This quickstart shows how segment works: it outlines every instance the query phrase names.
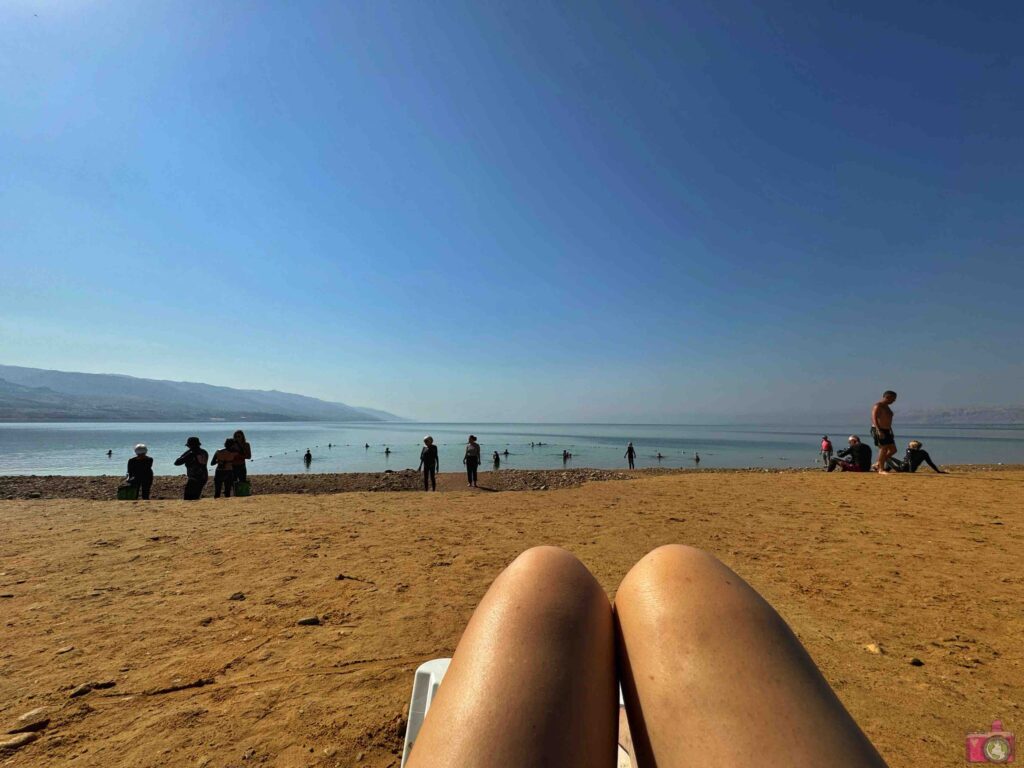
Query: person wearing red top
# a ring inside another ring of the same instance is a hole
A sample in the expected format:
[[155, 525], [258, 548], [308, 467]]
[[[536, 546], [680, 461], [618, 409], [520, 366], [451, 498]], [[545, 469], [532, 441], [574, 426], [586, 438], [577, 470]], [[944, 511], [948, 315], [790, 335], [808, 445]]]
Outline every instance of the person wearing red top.
[[828, 436], [824, 434], [821, 444], [821, 457], [826, 468], [828, 467], [833, 454], [833, 446]]

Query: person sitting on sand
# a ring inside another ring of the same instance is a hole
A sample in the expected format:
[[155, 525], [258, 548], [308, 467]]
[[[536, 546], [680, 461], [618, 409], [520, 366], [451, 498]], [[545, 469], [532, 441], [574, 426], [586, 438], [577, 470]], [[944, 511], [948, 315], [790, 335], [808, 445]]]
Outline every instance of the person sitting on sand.
[[555, 766], [573, 768], [613, 765], [620, 720], [618, 697], [621, 683], [629, 729], [630, 755], [633, 766], [757, 766], [761, 768], [838, 765], [848, 768], [885, 768], [885, 762], [841, 702], [793, 631], [763, 596], [714, 556], [689, 546], [669, 545], [653, 550], [629, 570], [610, 604], [605, 588], [573, 554], [555, 547], [536, 547], [520, 554], [494, 581], [471, 616], [410, 753], [407, 768], [448, 768], [452, 766]]
[[828, 436], [824, 435], [822, 438], [820, 452], [824, 466], [827, 467], [833, 455], [833, 446]]
[[468, 486], [473, 487], [477, 487], [477, 472], [481, 457], [481, 448], [475, 435], [469, 435], [465, 451], [463, 462], [466, 467], [467, 474]]
[[198, 437], [192, 436], [186, 440], [187, 451], [174, 461], [175, 466], [185, 466], [186, 472], [186, 483], [183, 496], [183, 500], [197, 500], [201, 498], [203, 489], [208, 479], [207, 463], [209, 459], [207, 451], [201, 448], [201, 443]]
[[875, 445], [879, 450], [877, 462], [871, 466], [881, 474], [886, 474], [886, 463], [896, 452], [895, 438], [892, 427], [893, 415], [891, 404], [895, 402], [898, 394], [890, 389], [883, 393], [882, 399], [873, 406], [871, 418], [872, 422], [871, 432]]
[[227, 438], [224, 443], [224, 448], [216, 450], [209, 464], [217, 466], [214, 476], [214, 499], [219, 498], [223, 492], [224, 497], [229, 499], [235, 478], [234, 469], [239, 454], [236, 441], [232, 438]]
[[432, 436], [428, 435], [423, 438], [424, 447], [421, 450], [419, 469], [423, 471], [424, 490], [427, 491], [431, 490], [436, 491], [436, 473], [439, 472], [439, 459], [438, 450], [434, 443]]
[[153, 464], [153, 459], [147, 455], [149, 450], [146, 445], [139, 443], [134, 448], [135, 456], [128, 461], [127, 470], [128, 484], [139, 488], [140, 497], [144, 500], [149, 500], [152, 484], [154, 479]]
[[242, 430], [236, 430], [233, 436], [236, 446], [236, 459], [233, 467], [234, 481], [243, 481], [247, 480], [247, 471], [246, 460], [251, 460], [252, 456], [251, 446]]
[[946, 473], [934, 464], [928, 452], [924, 450], [920, 441], [913, 440], [908, 443], [908, 447], [903, 460], [892, 458], [887, 462], [886, 468], [896, 472], [907, 472], [914, 473], [923, 464], [927, 464], [935, 473], [944, 474]]
[[851, 435], [848, 439], [849, 447], [837, 452], [837, 458], [831, 458], [825, 470], [831, 472], [838, 468], [844, 472], [868, 472], [871, 468], [871, 456], [872, 452], [869, 446], [863, 444], [858, 435]]
[[624, 456], [628, 461], [628, 466], [631, 470], [635, 468], [635, 463], [636, 452], [632, 442], [629, 442]]

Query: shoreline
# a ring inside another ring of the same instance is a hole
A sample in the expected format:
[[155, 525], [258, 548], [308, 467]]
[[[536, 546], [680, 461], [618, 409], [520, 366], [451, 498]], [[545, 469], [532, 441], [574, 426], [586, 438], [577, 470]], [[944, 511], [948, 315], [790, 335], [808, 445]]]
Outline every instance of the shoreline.
[[[511, 469], [480, 472], [478, 492], [542, 491], [579, 487], [587, 483], [669, 476], [695, 475], [781, 474], [822, 473], [822, 467], [748, 468], [655, 468], [631, 470], [584, 468], [550, 469], [541, 470]], [[373, 473], [249, 474], [253, 496], [288, 494], [324, 495], [360, 492], [423, 492], [421, 474], [415, 469]], [[116, 500], [117, 487], [124, 479], [119, 475], [76, 476], [72, 475], [0, 475], [0, 500], [76, 499], [95, 500]], [[156, 476], [152, 490], [152, 500], [180, 500], [184, 479], [184, 474]], [[968, 464], [944, 466], [948, 472], [961, 474], [1024, 470], [1024, 464]], [[467, 491], [464, 472], [446, 472], [437, 474], [438, 492]], [[204, 490], [203, 498], [213, 497], [212, 475]], [[919, 470], [918, 475], [933, 475], [930, 469]]]

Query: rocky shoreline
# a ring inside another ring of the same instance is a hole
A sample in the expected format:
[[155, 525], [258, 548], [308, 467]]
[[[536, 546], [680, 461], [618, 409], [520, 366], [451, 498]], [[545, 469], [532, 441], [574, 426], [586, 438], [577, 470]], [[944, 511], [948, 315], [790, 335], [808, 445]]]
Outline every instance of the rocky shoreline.
[[[821, 468], [779, 468], [707, 469], [650, 468], [630, 471], [585, 468], [558, 470], [502, 470], [480, 473], [480, 491], [497, 491], [548, 490], [581, 486], [586, 483], [679, 474], [789, 473], [820, 472]], [[422, 480], [418, 471], [407, 470], [378, 473], [277, 474], [249, 475], [254, 495], [283, 494], [330, 494], [351, 492], [422, 491]], [[0, 476], [0, 499], [12, 500], [33, 499], [68, 499], [113, 500], [122, 478], [118, 476]], [[180, 499], [184, 481], [183, 476], [157, 476], [152, 489], [152, 499]], [[464, 475], [460, 473], [443, 473], [438, 476], [438, 491], [465, 490]], [[1023, 465], [951, 465], [945, 468], [955, 472], [981, 472], [1020, 469]], [[213, 496], [212, 479], [204, 491], [204, 497]]]

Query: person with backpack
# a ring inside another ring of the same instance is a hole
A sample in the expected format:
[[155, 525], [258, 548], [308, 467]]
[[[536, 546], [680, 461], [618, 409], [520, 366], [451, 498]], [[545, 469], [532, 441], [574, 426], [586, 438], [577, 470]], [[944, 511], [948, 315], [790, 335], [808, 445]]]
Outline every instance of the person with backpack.
[[209, 456], [207, 451], [201, 448], [201, 443], [198, 437], [192, 436], [186, 440], [187, 450], [174, 462], [175, 466], [185, 466], [186, 472], [186, 483], [183, 496], [184, 500], [197, 500], [201, 498], [202, 492], [209, 477], [207, 467]]
[[475, 435], [469, 435], [463, 462], [466, 467], [467, 473], [468, 486], [473, 487], [477, 487], [477, 474], [481, 456], [481, 448]]

